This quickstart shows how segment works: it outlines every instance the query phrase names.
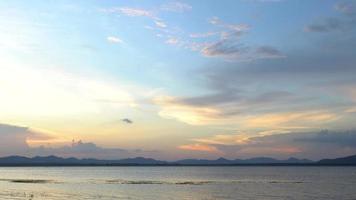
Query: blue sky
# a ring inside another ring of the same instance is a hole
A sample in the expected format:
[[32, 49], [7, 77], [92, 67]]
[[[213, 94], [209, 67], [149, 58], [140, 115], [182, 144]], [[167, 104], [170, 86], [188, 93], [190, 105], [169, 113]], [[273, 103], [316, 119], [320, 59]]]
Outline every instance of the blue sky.
[[[194, 157], [202, 158], [268, 156], [277, 157], [302, 156], [314, 159], [326, 157], [324, 148], [333, 149], [332, 157], [356, 153], [356, 147], [344, 141], [356, 138], [354, 122], [356, 110], [355, 48], [356, 3], [352, 0], [254, 0], [196, 1], [42, 1], [0, 1], [0, 78], [1, 100], [0, 129], [5, 141], [20, 137], [18, 144], [7, 145], [4, 155], [17, 153], [50, 154], [85, 157], [111, 157], [143, 156], [167, 159]], [[79, 154], [75, 148], [93, 149], [86, 154]]]

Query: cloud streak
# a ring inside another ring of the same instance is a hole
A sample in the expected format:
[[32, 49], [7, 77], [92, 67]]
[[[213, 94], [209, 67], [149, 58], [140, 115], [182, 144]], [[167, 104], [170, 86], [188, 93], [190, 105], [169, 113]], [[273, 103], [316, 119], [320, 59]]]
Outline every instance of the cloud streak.
[[165, 11], [176, 12], [180, 13], [190, 11], [192, 10], [192, 6], [186, 3], [178, 1], [171, 1], [173, 2], [169, 2], [160, 6], [161, 10]]
[[[220, 152], [220, 156], [224, 156], [232, 158], [246, 158], [260, 156], [276, 156], [280, 158], [297, 157], [305, 157], [316, 160], [327, 157], [337, 157], [345, 155], [351, 155], [356, 153], [356, 148], [355, 144], [356, 136], [356, 131], [352, 130], [348, 131], [322, 131], [316, 132], [295, 132], [280, 134], [276, 133], [272, 135], [261, 135], [249, 136], [244, 134], [226, 135], [221, 134], [208, 138], [203, 138], [193, 139], [193, 144], [184, 146], [193, 148], [187, 148], [184, 150], [195, 151], [202, 151], [212, 149], [216, 152]], [[326, 150], [329, 155], [324, 155]], [[200, 146], [205, 147], [200, 149]]]
[[207, 57], [211, 57], [222, 58], [226, 60], [233, 61], [246, 61], [262, 59], [282, 58], [285, 57], [279, 50], [274, 47], [266, 45], [258, 46], [251, 46], [243, 42], [242, 38], [250, 29], [249, 25], [243, 24], [230, 24], [223, 21], [217, 17], [212, 17], [209, 21], [210, 24], [221, 29], [219, 32], [210, 32], [198, 34], [190, 34], [191, 38], [202, 38], [214, 36], [219, 34], [220, 36], [217, 41], [201, 45], [200, 51], [201, 55]]
[[119, 43], [117, 44], [123, 43], [122, 39], [119, 38], [115, 36], [108, 36], [107, 39], [108, 42], [113, 43]]
[[339, 32], [352, 30], [356, 23], [356, 11], [355, 7], [356, 4], [352, 2], [347, 2], [349, 3], [338, 3], [334, 6], [335, 10], [344, 15], [341, 17], [332, 17], [322, 20], [324, 21], [319, 22], [315, 22], [305, 27], [305, 31], [310, 32], [326, 33], [331, 32]]
[[151, 11], [139, 8], [122, 7], [120, 8], [114, 8], [107, 10], [110, 12], [118, 12], [125, 15], [132, 17], [146, 17], [154, 19], [156, 18], [154, 14]]

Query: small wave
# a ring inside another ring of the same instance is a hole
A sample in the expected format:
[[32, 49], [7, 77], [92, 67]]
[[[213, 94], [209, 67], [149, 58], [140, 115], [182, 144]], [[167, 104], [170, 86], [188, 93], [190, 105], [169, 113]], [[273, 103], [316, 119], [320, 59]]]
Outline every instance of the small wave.
[[157, 181], [141, 180], [136, 180], [138, 181], [132, 180], [107, 180], [104, 182], [111, 184], [165, 184], [165, 182], [161, 181]]
[[205, 184], [214, 183], [214, 181], [185, 181], [181, 182], [176, 182], [173, 184], [182, 185], [201, 185]]
[[194, 181], [190, 180], [182, 181], [166, 181], [146, 180], [130, 180], [115, 179], [111, 180], [105, 180], [104, 182], [108, 184], [136, 184], [138, 185], [143, 184], [141, 185], [148, 184], [155, 184], [176, 185], [195, 185], [216, 184], [237, 184], [252, 183], [273, 184], [297, 184], [306, 183], [303, 181], [296, 181], [290, 180], [292, 181], [286, 180], [209, 180], [199, 181], [201, 180]]
[[117, 179], [115, 180], [106, 180], [105, 182], [109, 184], [164, 184], [169, 185], [167, 184], [174, 185], [200, 185], [212, 183], [215, 181], [162, 181], [144, 180], [125, 180]]
[[305, 181], [301, 181], [285, 180], [234, 180], [230, 181], [226, 181], [226, 183], [259, 183], [276, 184], [294, 184], [305, 183]]
[[303, 181], [268, 181], [268, 183], [277, 184], [293, 184], [306, 183]]
[[53, 180], [37, 179], [0, 179], [0, 181], [5, 181], [15, 183], [27, 183], [38, 184], [53, 183], [60, 183], [58, 182]]

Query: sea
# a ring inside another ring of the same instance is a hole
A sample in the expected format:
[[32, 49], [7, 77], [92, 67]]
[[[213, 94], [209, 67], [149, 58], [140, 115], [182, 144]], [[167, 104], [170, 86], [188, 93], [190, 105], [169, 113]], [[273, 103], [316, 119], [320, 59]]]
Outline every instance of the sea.
[[337, 167], [265, 166], [185, 167], [179, 167], [0, 167], [0, 200], [25, 200], [115, 200], [119, 199], [136, 200], [255, 200], [340, 200], [356, 200], [356, 167]]

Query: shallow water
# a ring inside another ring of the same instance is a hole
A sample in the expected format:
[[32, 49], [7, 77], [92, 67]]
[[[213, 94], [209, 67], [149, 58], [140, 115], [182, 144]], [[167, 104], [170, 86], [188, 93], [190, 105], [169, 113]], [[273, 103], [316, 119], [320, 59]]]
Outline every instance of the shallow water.
[[6, 167], [0, 168], [0, 199], [49, 200], [59, 200], [66, 199], [77, 200], [100, 199], [104, 200], [123, 199], [174, 200], [190, 200], [241, 199], [245, 200], [294, 199], [298, 200], [309, 199], [333, 199], [337, 200], [350, 199], [356, 199], [356, 167], [252, 167], [247, 167]]

